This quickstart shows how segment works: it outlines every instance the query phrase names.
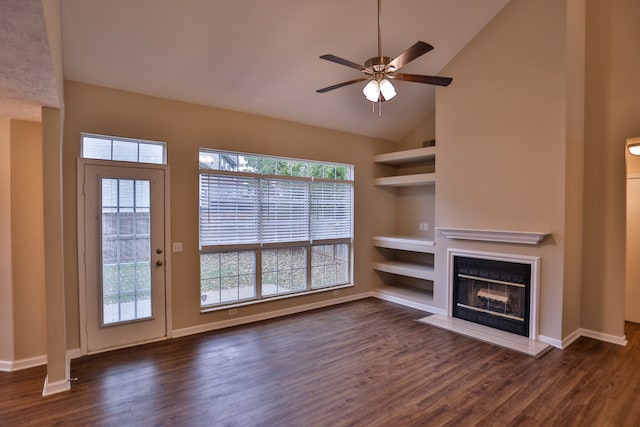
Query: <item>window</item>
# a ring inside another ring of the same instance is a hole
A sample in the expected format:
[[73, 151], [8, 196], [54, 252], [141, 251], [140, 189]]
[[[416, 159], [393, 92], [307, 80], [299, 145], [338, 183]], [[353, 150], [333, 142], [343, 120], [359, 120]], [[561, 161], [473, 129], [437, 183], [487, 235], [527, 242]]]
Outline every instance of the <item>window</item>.
[[114, 137], [85, 133], [81, 133], [82, 138], [81, 157], [92, 159], [122, 161], [142, 163], [166, 164], [166, 146], [164, 142], [150, 141], [119, 137]]
[[201, 277], [201, 308], [209, 308], [299, 294], [349, 284], [351, 275], [351, 256], [353, 212], [353, 166], [347, 165], [202, 149], [199, 154], [200, 181], [199, 213]]

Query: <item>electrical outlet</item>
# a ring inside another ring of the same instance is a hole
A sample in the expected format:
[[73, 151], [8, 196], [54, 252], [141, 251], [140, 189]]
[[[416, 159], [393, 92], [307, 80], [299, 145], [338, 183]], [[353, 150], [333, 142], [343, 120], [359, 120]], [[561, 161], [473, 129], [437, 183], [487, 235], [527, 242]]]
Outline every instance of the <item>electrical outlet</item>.
[[340, 294], [340, 290], [335, 290], [331, 293], [335, 296], [336, 296]]
[[182, 252], [183, 250], [183, 246], [182, 242], [173, 242], [172, 247], [172, 251], [175, 252]]
[[237, 309], [230, 309], [229, 308], [228, 313], [229, 316], [236, 315], [238, 311]]

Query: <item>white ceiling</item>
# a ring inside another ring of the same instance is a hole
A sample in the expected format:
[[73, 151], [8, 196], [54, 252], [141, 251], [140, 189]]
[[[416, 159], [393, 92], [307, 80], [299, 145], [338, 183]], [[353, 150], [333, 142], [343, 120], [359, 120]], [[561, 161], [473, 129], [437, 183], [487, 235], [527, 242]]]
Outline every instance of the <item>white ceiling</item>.
[[[364, 82], [323, 94], [315, 93], [316, 89], [360, 77], [359, 71], [319, 59], [320, 55], [328, 53], [359, 63], [377, 55], [377, 0], [234, 0], [62, 0], [62, 23], [64, 62], [64, 78], [166, 98], [250, 113], [359, 134], [394, 140], [399, 140], [434, 108], [434, 88], [428, 85], [396, 81], [398, 97], [382, 105], [382, 116], [372, 112], [372, 105], [365, 100], [361, 92]], [[382, 4], [382, 54], [393, 58], [420, 39], [436, 48], [403, 68], [403, 72], [436, 75], [504, 6], [509, 0], [385, 0]], [[2, 0], [17, 4], [23, 0]]]

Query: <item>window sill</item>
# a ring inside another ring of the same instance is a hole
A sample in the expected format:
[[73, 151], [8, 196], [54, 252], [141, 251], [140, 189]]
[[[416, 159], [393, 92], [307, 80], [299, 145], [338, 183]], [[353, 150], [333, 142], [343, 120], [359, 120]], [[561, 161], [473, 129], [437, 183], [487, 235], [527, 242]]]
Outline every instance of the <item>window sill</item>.
[[260, 299], [255, 299], [233, 302], [226, 304], [222, 304], [214, 306], [201, 307], [200, 312], [202, 314], [219, 311], [246, 306], [281, 300], [297, 297], [332, 291], [341, 289], [355, 287], [350, 283], [348, 284], [340, 285], [312, 290], [303, 292], [286, 294], [270, 297], [264, 297]]

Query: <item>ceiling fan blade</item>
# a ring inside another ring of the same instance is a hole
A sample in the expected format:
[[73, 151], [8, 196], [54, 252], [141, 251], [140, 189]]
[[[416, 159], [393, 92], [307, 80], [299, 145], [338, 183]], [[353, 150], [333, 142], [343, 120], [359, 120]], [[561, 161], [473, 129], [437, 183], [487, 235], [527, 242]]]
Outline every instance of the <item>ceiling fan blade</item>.
[[326, 54], [321, 56], [320, 57], [320, 58], [332, 62], [362, 71], [363, 71], [365, 67], [361, 65], [356, 63], [336, 56], [331, 54]]
[[408, 63], [432, 50], [434, 48], [431, 45], [422, 41], [418, 41], [398, 56], [391, 61], [387, 66], [387, 70], [391, 72], [398, 70], [404, 66]]
[[368, 78], [359, 78], [344, 82], [327, 87], [320, 89], [316, 90], [316, 92], [321, 93], [323, 93], [336, 89], [349, 85], [363, 81], [368, 80]]
[[430, 76], [400, 73], [389, 75], [389, 78], [412, 82], [416, 82], [440, 86], [447, 86], [451, 83], [453, 79], [449, 77]]

